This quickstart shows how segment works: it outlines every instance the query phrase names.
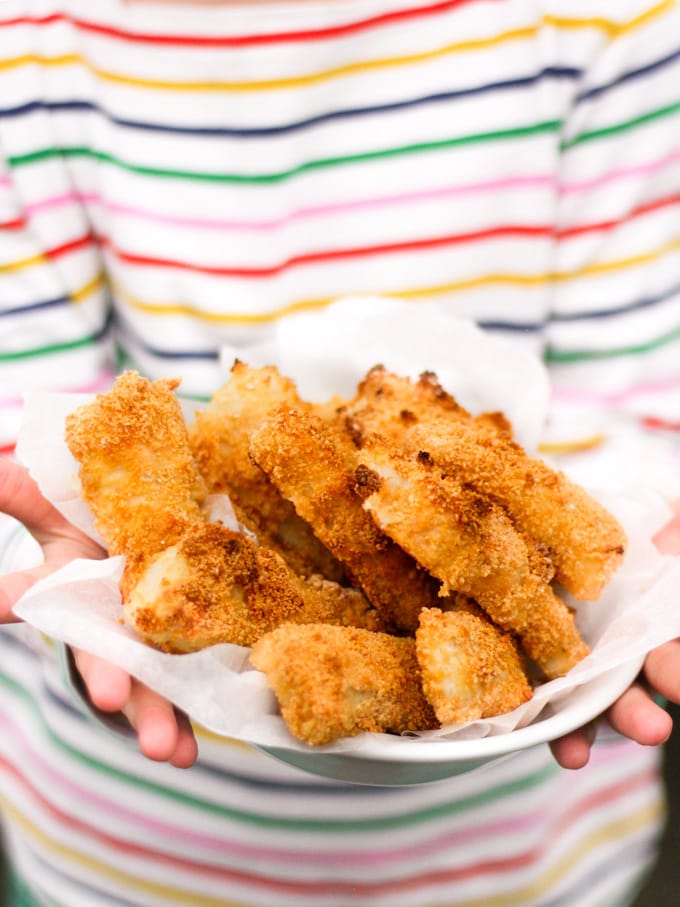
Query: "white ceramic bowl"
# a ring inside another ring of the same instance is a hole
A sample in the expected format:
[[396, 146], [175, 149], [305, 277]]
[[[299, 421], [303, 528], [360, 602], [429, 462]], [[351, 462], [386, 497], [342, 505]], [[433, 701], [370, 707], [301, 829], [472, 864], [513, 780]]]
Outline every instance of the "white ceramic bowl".
[[586, 724], [601, 714], [617, 699], [636, 677], [641, 667], [641, 659], [626, 663], [575, 689], [564, 698], [556, 708], [546, 708], [533, 723], [511, 732], [478, 739], [458, 740], [433, 739], [428, 741], [410, 737], [399, 738], [399, 746], [387, 749], [380, 744], [380, 735], [365, 735], [360, 752], [349, 751], [338, 753], [321, 752], [311, 747], [304, 751], [284, 747], [260, 746], [261, 750], [282, 761], [312, 774], [343, 781], [380, 786], [394, 786], [426, 784], [465, 773], [529, 747], [551, 741]]

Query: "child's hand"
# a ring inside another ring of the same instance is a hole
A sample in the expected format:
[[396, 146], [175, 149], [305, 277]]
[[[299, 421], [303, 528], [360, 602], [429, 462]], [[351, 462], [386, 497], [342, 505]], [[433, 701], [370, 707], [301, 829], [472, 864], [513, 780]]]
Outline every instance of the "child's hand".
[[192, 728], [186, 716], [173, 707], [171, 703], [129, 675], [121, 668], [83, 651], [75, 651], [75, 662], [93, 705], [103, 711], [123, 714], [137, 733], [140, 752], [149, 759], [156, 761], [166, 761], [178, 768], [189, 768], [196, 760], [198, 751]]
[[[0, 624], [16, 621], [11, 609], [24, 592], [39, 579], [76, 558], [98, 559], [105, 557], [105, 552], [94, 541], [74, 527], [44, 498], [26, 470], [9, 458], [1, 457], [0, 462], [0, 511], [20, 521], [43, 548], [44, 562], [30, 569], [16, 572], [0, 578]], [[140, 751], [150, 759], [167, 761], [178, 767], [188, 767], [195, 761], [197, 753], [193, 732], [186, 717], [177, 713], [171, 704], [138, 682], [120, 668], [86, 653], [76, 652], [75, 659], [92, 704], [105, 711], [123, 713], [138, 734]]]
[[[674, 704], [680, 704], [680, 638], [662, 645], [648, 654], [640, 680], [631, 686], [611, 707], [605, 716], [610, 725], [619, 733], [643, 745], [660, 745], [666, 741], [672, 730], [672, 720], [666, 711], [651, 698], [657, 693]], [[551, 748], [556, 761], [565, 768], [578, 769], [587, 763], [595, 728], [595, 724], [579, 729], [552, 743]], [[655, 538], [655, 542], [661, 551], [668, 554], [680, 554], [680, 500], [673, 503], [674, 516]]]
[[24, 592], [38, 580], [78, 557], [96, 559], [105, 557], [105, 552], [90, 538], [70, 524], [43, 496], [25, 469], [7, 457], [0, 457], [0, 511], [20, 521], [42, 547], [44, 558], [43, 563], [29, 569], [2, 576], [0, 580], [0, 624], [16, 621], [11, 609]]

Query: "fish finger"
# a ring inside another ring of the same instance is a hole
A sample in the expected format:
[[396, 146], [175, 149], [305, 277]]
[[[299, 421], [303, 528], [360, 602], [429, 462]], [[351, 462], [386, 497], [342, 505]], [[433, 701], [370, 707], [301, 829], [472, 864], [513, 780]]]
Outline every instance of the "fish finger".
[[367, 490], [357, 484], [355, 476], [355, 451], [349, 440], [311, 413], [285, 407], [270, 413], [260, 429], [252, 434], [250, 449], [255, 462], [266, 472], [285, 497], [292, 501], [299, 515], [312, 526], [316, 534], [346, 569], [351, 581], [362, 589], [368, 599], [384, 617], [387, 626], [392, 625], [404, 632], [415, 632], [421, 608], [443, 603], [438, 594], [439, 583], [424, 570], [397, 544], [380, 530], [362, 505], [362, 500], [357, 492]]
[[524, 669], [521, 655], [513, 636], [502, 632], [487, 620], [468, 610], [442, 612], [435, 608], [421, 611], [419, 627], [415, 635], [416, 653], [422, 676], [423, 690], [441, 725], [460, 724], [468, 721], [496, 716], [513, 710], [531, 697], [532, 689]]
[[250, 459], [248, 451], [250, 433], [259, 426], [270, 409], [278, 405], [306, 406], [298, 395], [296, 385], [273, 366], [255, 368], [238, 359], [232, 367], [229, 380], [216, 391], [206, 408], [197, 412], [194, 421], [189, 428], [189, 440], [194, 457], [210, 491], [214, 493], [227, 493], [239, 521], [257, 537], [261, 543], [277, 550], [298, 573], [307, 576], [317, 573], [339, 582], [344, 581], [344, 570], [315, 536], [310, 527], [296, 513], [292, 504], [284, 499], [265, 474]]
[[471, 431], [462, 424], [452, 425], [442, 420], [414, 427], [407, 440], [411, 449], [426, 451], [441, 470], [464, 484], [470, 485], [502, 504], [518, 528], [536, 541], [547, 553], [554, 566], [556, 579], [579, 600], [596, 600], [624, 558], [627, 542], [625, 532], [615, 517], [583, 488], [539, 459], [531, 457], [517, 444], [492, 432]]
[[485, 413], [474, 417], [440, 386], [433, 372], [423, 373], [417, 381], [395, 375], [382, 367], [375, 367], [358, 386], [356, 397], [338, 410], [338, 418], [342, 418], [358, 447], [372, 434], [388, 437], [407, 452], [427, 451], [443, 471], [501, 503], [520, 529], [545, 551], [553, 565], [557, 580], [579, 599], [597, 599], [622, 560], [626, 546], [625, 532], [613, 515], [581, 487], [540, 459], [530, 456], [512, 438], [512, 428], [501, 413]]
[[372, 514], [378, 526], [443, 583], [442, 592], [453, 590], [473, 598], [499, 627], [518, 636], [526, 652], [547, 678], [562, 676], [589, 652], [577, 629], [573, 614], [540, 574], [533, 571], [531, 549], [498, 504], [459, 484], [451, 476], [443, 476], [428, 456], [407, 457], [373, 446], [362, 449], [359, 455], [362, 469], [369, 471], [376, 479], [370, 483], [371, 492], [364, 501], [364, 508]]
[[362, 732], [388, 732], [397, 734], [436, 728], [438, 723], [433, 711], [422, 691], [414, 640], [359, 629], [310, 624], [303, 626], [285, 625], [265, 635], [255, 644], [250, 657], [251, 663], [264, 673], [278, 700], [283, 718], [293, 735], [311, 745], [327, 744], [340, 737], [353, 736]]
[[309, 581], [297, 576], [277, 553], [258, 545], [247, 536], [216, 523], [208, 523], [187, 534], [149, 563], [127, 596], [123, 606], [126, 621], [146, 641], [160, 649], [171, 652], [189, 652], [224, 642], [245, 646], [253, 645], [259, 637], [285, 622], [345, 624], [376, 630], [383, 628], [379, 617], [360, 592], [316, 577]]
[[145, 560], [178, 541], [191, 527], [204, 521], [201, 509], [207, 490], [190, 451], [184, 417], [175, 392], [180, 380], [164, 379], [152, 382], [133, 371], [127, 371], [117, 378], [111, 390], [97, 395], [93, 401], [78, 408], [66, 418], [65, 437], [67, 445], [79, 464], [78, 479], [82, 496], [92, 510], [96, 526], [112, 555], [124, 555], [126, 559], [126, 584], [132, 585]]

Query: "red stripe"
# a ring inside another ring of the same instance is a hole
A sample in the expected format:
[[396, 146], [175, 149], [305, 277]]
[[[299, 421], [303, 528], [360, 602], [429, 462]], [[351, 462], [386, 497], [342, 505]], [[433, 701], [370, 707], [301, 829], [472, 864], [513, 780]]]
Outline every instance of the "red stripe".
[[453, 883], [476, 876], [506, 873], [531, 866], [541, 859], [545, 851], [553, 846], [556, 835], [573, 826], [574, 821], [596, 807], [603, 807], [619, 798], [656, 782], [656, 774], [649, 770], [592, 794], [571, 807], [542, 837], [541, 844], [514, 856], [479, 862], [456, 869], [435, 870], [392, 881], [372, 881], [310, 880], [305, 882], [287, 878], [267, 878], [260, 875], [199, 862], [157, 850], [119, 838], [85, 823], [74, 815], [67, 814], [46, 798], [17, 768], [1, 757], [0, 766], [27, 790], [33, 799], [44, 811], [61, 824], [103, 844], [118, 852], [152, 860], [155, 865], [166, 864], [176, 869], [220, 879], [225, 882], [235, 881], [254, 885], [259, 888], [291, 893], [347, 896], [351, 894], [367, 895], [390, 894], [434, 884]]
[[246, 278], [272, 276], [297, 266], [337, 260], [354, 259], [383, 254], [410, 252], [462, 244], [481, 240], [512, 236], [531, 237], [552, 236], [552, 228], [545, 226], [529, 226], [509, 225], [461, 234], [370, 246], [342, 249], [328, 250], [294, 256], [274, 265], [258, 267], [218, 267], [132, 254], [116, 247], [108, 240], [102, 237], [101, 242], [109, 247], [120, 260], [130, 264], [161, 267], [169, 267], [214, 275]]
[[380, 255], [414, 252], [499, 238], [520, 237], [528, 238], [552, 237], [566, 239], [593, 232], [602, 232], [613, 229], [635, 218], [669, 207], [680, 204], [680, 192], [639, 206], [619, 219], [580, 225], [558, 230], [546, 225], [523, 225], [511, 224], [458, 234], [352, 248], [324, 250], [292, 256], [279, 263], [256, 267], [215, 266], [135, 254], [117, 247], [106, 237], [95, 237], [91, 233], [45, 251], [45, 256], [51, 259], [82, 249], [95, 242], [108, 247], [119, 260], [131, 265], [170, 268], [225, 277], [246, 278], [270, 277], [299, 266]]
[[640, 417], [641, 424], [650, 429], [666, 431], [680, 431], [680, 420], [669, 420], [653, 416]]
[[70, 241], [63, 244], [44, 251], [44, 255], [50, 259], [60, 257], [71, 252], [77, 251], [90, 245], [96, 241], [93, 233], [89, 233], [84, 236]]
[[556, 231], [556, 237], [561, 238], [567, 238], [592, 232], [609, 230], [621, 225], [639, 216], [665, 208], [680, 204], [680, 192], [674, 195], [654, 200], [633, 209], [621, 218], [584, 225], [571, 227]]
[[5, 455], [9, 455], [15, 452], [16, 443], [3, 444], [5, 445], [0, 444], [0, 456]]
[[26, 221], [24, 217], [20, 217], [9, 221], [0, 222], [0, 229], [18, 229], [23, 227], [26, 225]]
[[102, 243], [108, 245], [119, 260], [135, 265], [158, 267], [169, 267], [218, 276], [245, 278], [269, 277], [298, 266], [338, 260], [356, 259], [375, 255], [414, 252], [504, 237], [554, 237], [558, 239], [565, 239], [592, 232], [605, 232], [643, 215], [680, 203], [680, 193], [638, 206], [620, 219], [577, 226], [558, 231], [547, 225], [507, 225], [459, 234], [393, 243], [344, 249], [326, 250], [294, 256], [274, 265], [257, 267], [230, 267], [201, 265], [189, 262], [137, 255], [116, 247], [106, 239], [101, 239]]
[[[383, 26], [440, 14], [481, 0], [442, 0], [434, 4], [389, 12], [355, 21], [325, 28], [245, 35], [195, 36], [132, 32], [72, 17], [59, 13], [37, 18], [29, 17], [18, 17], [0, 22], [0, 27], [25, 24], [49, 24], [66, 20], [82, 30], [126, 41], [168, 45], [195, 46], [234, 47], [332, 39]], [[486, 0], [487, 3], [500, 0]]]

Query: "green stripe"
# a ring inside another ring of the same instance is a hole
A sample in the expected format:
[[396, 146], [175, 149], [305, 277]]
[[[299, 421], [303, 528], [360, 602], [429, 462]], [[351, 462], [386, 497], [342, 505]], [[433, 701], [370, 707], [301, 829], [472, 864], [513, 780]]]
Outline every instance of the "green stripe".
[[546, 360], [550, 363], [567, 363], [602, 360], [633, 355], [639, 355], [651, 352], [664, 346], [680, 340], [680, 328], [676, 328], [671, 332], [660, 337], [635, 345], [606, 350], [590, 351], [577, 351], [561, 352], [553, 348], [549, 348], [546, 353]]
[[3, 875], [5, 881], [4, 898], [1, 903], [11, 907], [44, 907], [44, 901], [40, 901], [32, 893], [29, 887], [19, 876], [12, 867], [8, 870], [6, 866]]
[[654, 110], [622, 123], [615, 124], [588, 132], [583, 133], [561, 144], [561, 151], [566, 150], [580, 144], [622, 133], [654, 121], [680, 113], [680, 101], [661, 108]]
[[51, 344], [41, 347], [24, 350], [8, 352], [0, 352], [0, 362], [11, 362], [18, 361], [40, 356], [52, 355], [83, 348], [97, 343], [99, 338], [93, 334], [83, 338], [56, 344]]
[[[462, 146], [510, 140], [544, 134], [557, 133], [563, 125], [562, 120], [550, 120], [531, 125], [455, 137], [439, 141], [413, 144], [348, 155], [310, 160], [285, 170], [258, 174], [188, 171], [144, 166], [127, 161], [117, 156], [85, 146], [53, 147], [10, 157], [7, 162], [14, 167], [24, 166], [56, 158], [88, 158], [113, 165], [129, 172], [151, 177], [229, 184], [268, 184], [282, 182], [307, 172], [415, 154], [436, 152]], [[626, 121], [584, 133], [562, 143], [561, 150], [567, 150], [577, 145], [604, 138], [634, 129], [680, 112], [680, 102], [676, 102]]]
[[554, 776], [559, 770], [557, 763], [550, 763], [540, 771], [468, 797], [409, 812], [405, 814], [359, 819], [335, 819], [330, 815], [322, 819], [287, 818], [245, 812], [206, 800], [127, 773], [111, 765], [102, 763], [74, 748], [57, 734], [43, 719], [37, 704], [27, 690], [6, 675], [0, 674], [0, 684], [22, 698], [26, 706], [34, 713], [51, 743], [74, 761], [82, 764], [95, 771], [185, 806], [259, 827], [299, 831], [308, 831], [328, 833], [370, 831], [404, 827], [470, 811], [482, 806], [538, 787]]
[[84, 146], [60, 148], [48, 148], [8, 158], [8, 162], [13, 168], [56, 158], [85, 157], [113, 165], [133, 173], [154, 177], [235, 184], [260, 184], [281, 182], [307, 172], [406, 155], [440, 151], [459, 146], [520, 138], [548, 133], [556, 133], [561, 127], [561, 120], [551, 120], [528, 126], [456, 137], [440, 141], [414, 144], [336, 157], [323, 158], [304, 162], [288, 170], [258, 174], [243, 174], [188, 171], [148, 167], [131, 163], [119, 157]]

